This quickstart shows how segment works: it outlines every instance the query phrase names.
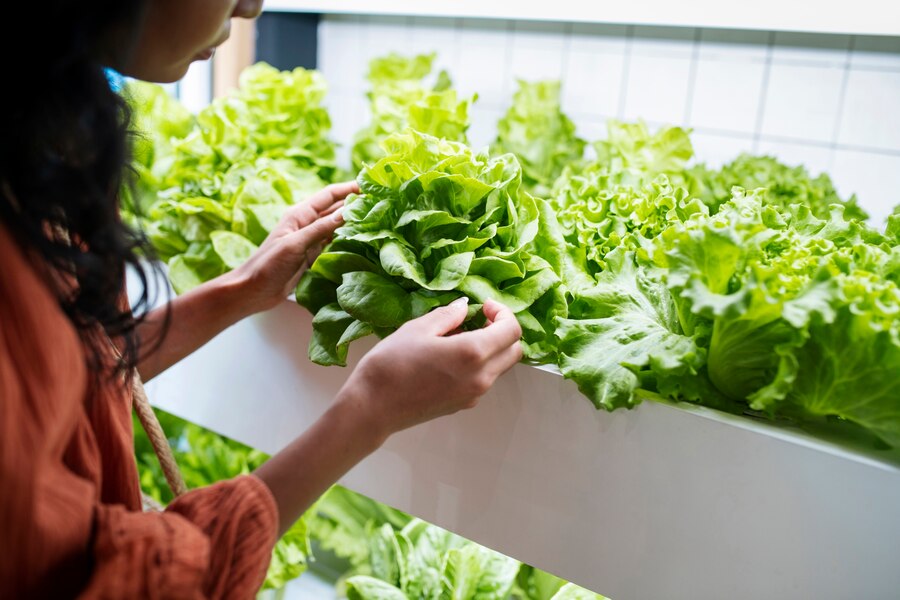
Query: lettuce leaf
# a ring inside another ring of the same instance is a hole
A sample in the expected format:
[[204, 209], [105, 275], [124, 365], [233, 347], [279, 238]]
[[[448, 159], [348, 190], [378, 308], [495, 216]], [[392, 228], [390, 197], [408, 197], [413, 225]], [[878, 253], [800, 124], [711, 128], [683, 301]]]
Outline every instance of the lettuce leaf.
[[137, 226], [139, 218], [145, 215], [148, 208], [156, 201], [158, 192], [162, 188], [175, 160], [175, 147], [178, 141], [186, 137], [194, 125], [194, 116], [160, 86], [136, 80], [129, 82], [122, 92], [132, 110], [132, 166], [135, 177], [134, 186], [124, 186], [121, 195], [121, 211], [124, 221]]
[[368, 532], [369, 548], [368, 561], [363, 570], [368, 574], [351, 575], [346, 581], [346, 594], [348, 599], [371, 600], [394, 599], [473, 600], [505, 600], [513, 589], [521, 564], [517, 561], [415, 518], [399, 531], [388, 523]]
[[608, 138], [594, 143], [594, 148], [597, 156], [594, 167], [600, 166], [608, 173], [628, 174], [634, 177], [637, 183], [654, 179], [660, 175], [680, 176], [686, 169], [688, 161], [692, 158], [694, 153], [688, 130], [678, 127], [661, 127], [656, 133], [652, 133], [643, 121], [628, 123], [612, 119], [607, 122]]
[[[556, 335], [559, 339], [559, 367], [565, 377], [573, 379], [581, 391], [599, 408], [612, 409], [633, 406], [641, 400], [634, 393], [639, 388], [646, 387], [650, 377], [657, 386], [663, 381], [696, 375], [705, 362], [705, 353], [695, 336], [684, 335], [674, 301], [658, 272], [637, 266], [634, 253], [620, 248], [608, 256], [608, 269], [599, 275], [597, 286], [585, 294], [577, 297], [570, 310], [574, 318], [559, 320]], [[669, 388], [678, 387], [673, 381]]]
[[789, 405], [784, 409], [787, 415], [801, 418], [834, 416], [863, 426], [893, 448], [900, 447], [900, 389], [896, 376], [900, 371], [900, 339], [895, 328], [889, 332], [874, 326], [866, 314], [856, 314], [848, 307], [841, 309], [833, 323], [817, 323], [810, 328], [808, 341], [794, 355], [798, 365], [796, 377], [788, 397]]

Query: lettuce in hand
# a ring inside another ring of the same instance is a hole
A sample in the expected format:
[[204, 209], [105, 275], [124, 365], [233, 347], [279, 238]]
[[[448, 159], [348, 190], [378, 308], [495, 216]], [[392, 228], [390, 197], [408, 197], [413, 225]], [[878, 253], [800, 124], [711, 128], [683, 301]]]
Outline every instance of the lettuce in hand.
[[520, 166], [513, 155], [492, 156], [475, 152], [463, 145], [410, 130], [387, 139], [384, 148], [387, 156], [360, 172], [360, 194], [347, 199], [344, 215], [345, 224], [336, 231], [334, 239], [300, 281], [296, 299], [314, 314], [310, 358], [320, 364], [345, 364], [348, 343], [372, 332], [383, 336], [408, 321], [466, 294], [477, 305], [491, 297], [510, 306], [523, 326], [526, 356], [537, 360], [552, 356], [554, 317], [566, 315], [566, 303], [559, 286], [560, 279], [549, 262], [534, 252], [544, 201], [534, 198], [522, 188]]

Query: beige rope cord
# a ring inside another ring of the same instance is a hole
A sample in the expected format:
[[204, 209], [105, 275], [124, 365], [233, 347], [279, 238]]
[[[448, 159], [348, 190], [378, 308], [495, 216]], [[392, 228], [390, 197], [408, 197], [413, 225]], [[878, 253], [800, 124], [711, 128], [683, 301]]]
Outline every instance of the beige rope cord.
[[[178, 497], [186, 492], [187, 488], [174, 457], [173, 451], [163, 430], [156, 416], [151, 407], [138, 372], [135, 368], [132, 378], [133, 407], [143, 428], [149, 439], [162, 469], [168, 485], [174, 496]], [[162, 506], [155, 500], [142, 492], [142, 502], [145, 511], [149, 510], [156, 511], [162, 510]], [[111, 339], [107, 338], [114, 355], [121, 360], [122, 356], [118, 347]], [[69, 238], [68, 231], [58, 228], [57, 233], [60, 237], [68, 242]], [[3, 183], [3, 192], [8, 191]]]
[[[163, 430], [150, 404], [139, 375], [135, 369], [132, 380], [133, 398], [133, 407], [143, 428], [151, 442], [153, 448], [162, 469], [168, 485], [175, 498], [185, 493], [187, 489], [174, 457], [173, 451]], [[149, 508], [147, 504], [153, 500], [144, 496], [145, 509]], [[159, 508], [151, 505], [150, 510]]]
[[[133, 399], [133, 409], [150, 441], [164, 474], [167, 483], [175, 498], [187, 492], [187, 488], [174, 457], [173, 451], [163, 430], [150, 404], [138, 371], [134, 367], [131, 384]], [[142, 492], [142, 502], [145, 511], [160, 511], [163, 507], [154, 499]], [[122, 355], [120, 349], [111, 339], [107, 338], [113, 354], [117, 359], [122, 360]]]

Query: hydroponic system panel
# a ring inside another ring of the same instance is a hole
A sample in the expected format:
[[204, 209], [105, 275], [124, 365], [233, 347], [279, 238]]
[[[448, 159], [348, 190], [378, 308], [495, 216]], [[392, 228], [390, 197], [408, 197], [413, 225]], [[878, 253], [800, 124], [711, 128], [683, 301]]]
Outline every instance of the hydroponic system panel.
[[[646, 401], [633, 411], [597, 412], [572, 384], [554, 372], [520, 364], [503, 377], [477, 408], [400, 434], [346, 476], [344, 483], [353, 489], [618, 600], [650, 598], [889, 598], [900, 588], [895, 545], [900, 536], [900, 469], [894, 464], [751, 420], [697, 407]], [[290, 301], [273, 310], [239, 323], [148, 385], [151, 400], [159, 407], [269, 453], [276, 452], [304, 430], [326, 409], [350, 370], [315, 366], [305, 356], [311, 328], [310, 314]], [[351, 349], [351, 366], [368, 346]]]

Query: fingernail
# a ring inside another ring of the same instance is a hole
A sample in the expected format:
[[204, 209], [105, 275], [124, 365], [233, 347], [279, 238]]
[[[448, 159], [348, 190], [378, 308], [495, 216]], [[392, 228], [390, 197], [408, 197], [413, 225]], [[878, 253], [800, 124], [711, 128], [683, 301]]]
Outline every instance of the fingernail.
[[454, 307], [461, 306], [467, 306], [469, 301], [468, 297], [464, 296], [462, 297], [457, 299], [453, 301], [448, 305]]
[[343, 207], [342, 207], [338, 209], [333, 213], [332, 214], [332, 218], [334, 221], [339, 223], [343, 222]]

